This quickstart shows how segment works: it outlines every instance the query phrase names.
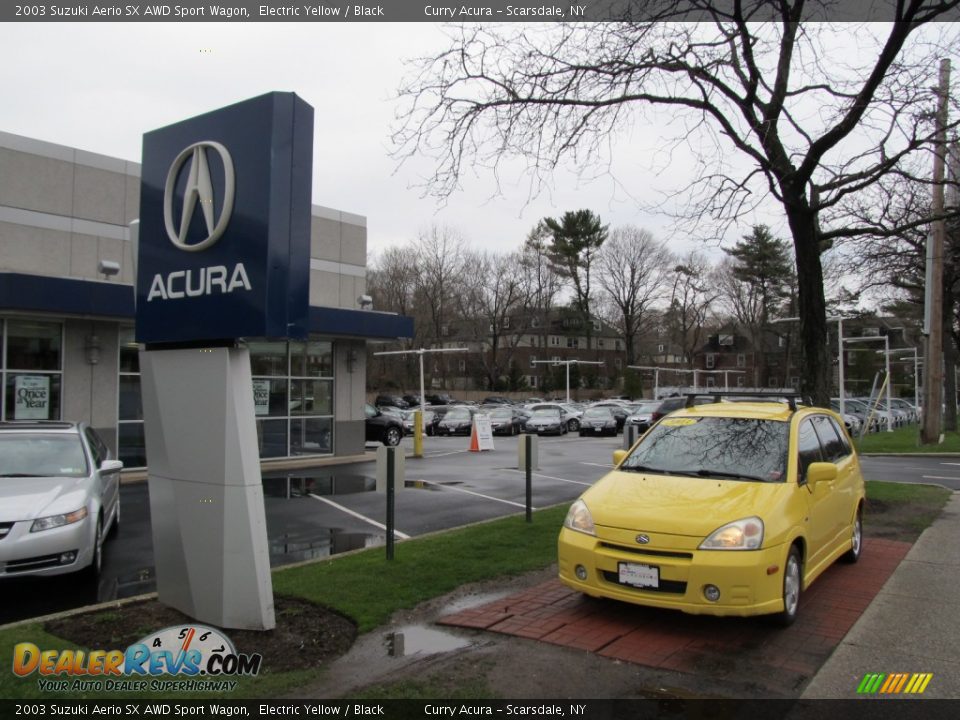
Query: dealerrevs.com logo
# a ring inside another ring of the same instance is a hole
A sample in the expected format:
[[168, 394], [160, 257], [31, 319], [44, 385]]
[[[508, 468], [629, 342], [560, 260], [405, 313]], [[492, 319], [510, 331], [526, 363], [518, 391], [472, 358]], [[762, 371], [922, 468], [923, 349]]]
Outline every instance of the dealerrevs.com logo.
[[148, 635], [123, 650], [69, 650], [43, 649], [28, 641], [14, 646], [13, 673], [23, 679], [37, 675], [39, 690], [53, 692], [96, 691], [231, 691], [237, 686], [236, 676], [253, 676], [259, 674], [262, 658], [260, 654], [238, 653], [231, 640], [218, 629], [201, 625], [186, 625], [169, 627]]

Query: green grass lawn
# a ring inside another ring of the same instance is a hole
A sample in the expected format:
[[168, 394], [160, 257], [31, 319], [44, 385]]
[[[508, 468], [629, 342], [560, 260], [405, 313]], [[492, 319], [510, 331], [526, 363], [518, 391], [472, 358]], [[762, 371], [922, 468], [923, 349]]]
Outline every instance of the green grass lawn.
[[960, 453], [960, 434], [953, 432], [945, 433], [944, 442], [936, 445], [919, 445], [919, 425], [912, 425], [889, 432], [868, 433], [857, 444], [858, 451], [862, 453], [929, 453], [952, 452]]
[[[523, 516], [514, 516], [397, 543], [393, 562], [385, 560], [385, 548], [379, 547], [314, 563], [274, 571], [273, 584], [275, 593], [297, 596], [337, 610], [355, 621], [361, 634], [385, 623], [394, 612], [450, 592], [464, 584], [511, 576], [547, 567], [555, 561], [557, 536], [569, 503], [535, 512], [532, 523], [526, 523]], [[156, 693], [103, 692], [47, 693], [39, 691], [36, 675], [22, 680], [9, 671], [0, 673], [0, 697], [10, 699], [44, 698], [49, 699], [106, 699], [122, 697], [156, 697]], [[254, 678], [241, 678], [237, 691], [224, 695], [225, 699], [272, 697], [304, 684], [317, 670], [263, 674]], [[77, 646], [47, 634], [40, 623], [29, 623], [0, 631], [0, 657], [11, 668], [14, 646], [21, 642], [32, 642], [42, 649], [73, 649]], [[135, 612], [134, 606], [112, 608], [104, 613]], [[192, 697], [212, 699], [217, 695], [209, 693]], [[177, 699], [189, 699], [191, 695], [177, 693]], [[124, 649], [105, 647], [97, 649]]]

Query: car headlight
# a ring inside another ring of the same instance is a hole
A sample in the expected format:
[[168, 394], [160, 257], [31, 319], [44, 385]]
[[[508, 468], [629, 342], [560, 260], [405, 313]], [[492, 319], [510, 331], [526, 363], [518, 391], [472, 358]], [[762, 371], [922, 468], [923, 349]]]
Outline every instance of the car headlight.
[[698, 549], [705, 550], [752, 550], [759, 549], [762, 545], [764, 533], [764, 524], [760, 518], [754, 516], [735, 521], [721, 527], [710, 534], [700, 545]]
[[563, 524], [567, 528], [576, 531], [595, 536], [595, 526], [588, 508], [583, 499], [578, 499], [571, 505]]
[[31, 526], [30, 532], [38, 532], [75, 523], [80, 521], [87, 517], [88, 512], [86, 506], [69, 513], [50, 516], [36, 519]]

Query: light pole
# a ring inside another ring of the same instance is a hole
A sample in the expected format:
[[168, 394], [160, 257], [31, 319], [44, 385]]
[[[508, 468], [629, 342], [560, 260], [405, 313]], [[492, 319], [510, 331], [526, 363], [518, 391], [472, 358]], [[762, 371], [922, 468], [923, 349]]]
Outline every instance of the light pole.
[[[397, 355], [404, 355], [415, 354], [419, 356], [419, 360], [420, 404], [419, 413], [416, 417], [414, 457], [422, 457], [422, 439], [423, 427], [422, 427], [425, 404], [424, 367], [424, 354], [433, 353], [456, 352], [469, 352], [468, 348], [419, 348], [421, 349], [393, 351], [385, 351], [373, 353], [374, 356]], [[420, 438], [419, 443], [417, 438]]]
[[[825, 319], [829, 322], [837, 321], [838, 325], [838, 381], [839, 411], [842, 417], [845, 413], [845, 383], [843, 345], [844, 340], [843, 333], [843, 320], [852, 318], [849, 316], [832, 316]], [[774, 324], [799, 321], [800, 317], [788, 317], [773, 320], [769, 323]]]
[[602, 365], [606, 364], [602, 361], [589, 361], [573, 359], [567, 360], [549, 360], [541, 361], [535, 360], [531, 362], [534, 364], [549, 364], [554, 366], [561, 365], [566, 365], [566, 403], [570, 404], [570, 366], [574, 364]]
[[[893, 425], [891, 411], [892, 406], [891, 401], [891, 386], [890, 359], [889, 336], [885, 335], [881, 336], [847, 338], [842, 341], [847, 343], [876, 341], [883, 340], [885, 345], [884, 353], [885, 357], [886, 387], [886, 415], [888, 423], [888, 432], [893, 432]], [[843, 411], [841, 404], [841, 414]]]
[[[890, 354], [912, 353], [912, 357], [907, 357], [902, 360], [907, 361], [912, 360], [914, 364], [915, 408], [919, 409], [919, 374], [920, 356], [915, 348], [902, 348], [898, 349], [893, 349], [888, 352], [888, 358]], [[884, 351], [877, 351], [878, 353]]]

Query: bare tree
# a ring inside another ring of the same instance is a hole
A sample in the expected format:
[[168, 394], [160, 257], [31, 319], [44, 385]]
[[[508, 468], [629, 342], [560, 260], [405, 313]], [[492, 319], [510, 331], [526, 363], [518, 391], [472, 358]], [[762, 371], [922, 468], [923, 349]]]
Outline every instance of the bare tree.
[[547, 348], [550, 318], [563, 282], [550, 263], [547, 246], [549, 231], [542, 221], [529, 232], [521, 253], [520, 262], [523, 269], [526, 295], [526, 309], [530, 317], [529, 323], [532, 330], [536, 328], [540, 347]]
[[[453, 331], [453, 324], [458, 318], [455, 294], [461, 290], [466, 268], [465, 262], [466, 244], [460, 233], [452, 227], [435, 225], [421, 232], [413, 246], [417, 269], [417, 316], [425, 319], [423, 336], [425, 344], [442, 344], [445, 335]], [[434, 361], [434, 366], [445, 382], [447, 369], [446, 361]]]
[[[416, 253], [411, 246], [395, 246], [384, 251], [368, 264], [367, 289], [373, 300], [374, 308], [415, 317], [415, 333], [422, 332], [421, 325], [415, 314], [418, 307], [417, 299], [418, 273], [416, 262]], [[382, 356], [368, 359], [368, 380], [374, 389], [381, 389], [389, 377], [400, 386], [413, 387], [418, 373], [417, 358], [412, 355], [400, 356]], [[422, 337], [417, 334], [410, 343], [402, 342], [401, 346], [417, 346], [422, 343]]]
[[701, 252], [691, 251], [672, 270], [672, 289], [669, 307], [665, 314], [665, 321], [672, 339], [681, 349], [688, 366], [693, 370], [695, 353], [705, 341], [705, 327], [720, 293], [707, 261]]
[[598, 261], [599, 268], [598, 281], [613, 311], [614, 326], [618, 328], [625, 343], [627, 365], [635, 365], [637, 354], [636, 342], [640, 334], [647, 329], [649, 311], [657, 300], [662, 300], [662, 289], [674, 258], [663, 243], [656, 240], [650, 232], [633, 226], [626, 226], [613, 230], [610, 237], [601, 248]]
[[[699, 168], [688, 189], [686, 215], [713, 224], [715, 236], [771, 198], [780, 205], [791, 234], [796, 265], [803, 354], [801, 389], [822, 404], [829, 400], [830, 361], [820, 252], [838, 238], [873, 234], [877, 229], [847, 222], [847, 203], [880, 178], [906, 172], [904, 163], [934, 141], [931, 88], [939, 56], [956, 52], [958, 27], [933, 23], [956, 11], [960, 0], [900, 0], [890, 5], [888, 24], [840, 25], [806, 21], [830, 16], [832, 0], [744, 0], [730, 4], [699, 0], [675, 0], [652, 6], [661, 10], [647, 21], [544, 26], [488, 25], [461, 27], [451, 38], [451, 49], [421, 61], [418, 72], [400, 90], [406, 102], [394, 140], [398, 157], [432, 155], [437, 164], [428, 191], [445, 197], [454, 191], [464, 170], [482, 166], [505, 171], [504, 159], [525, 158], [534, 190], [562, 162], [602, 168], [610, 161], [611, 135], [636, 118], [634, 110], [667, 109], [677, 133], [664, 145], [693, 154]], [[689, 19], [692, 10], [710, 23], [661, 22]]]
[[467, 254], [467, 264], [471, 270], [464, 283], [464, 291], [458, 295], [461, 299], [460, 314], [473, 339], [480, 343], [482, 350], [479, 359], [488, 390], [495, 390], [502, 376], [506, 373], [516, 348], [522, 337], [527, 318], [522, 311], [527, 296], [524, 287], [524, 271], [517, 253], [501, 254], [479, 252]]

